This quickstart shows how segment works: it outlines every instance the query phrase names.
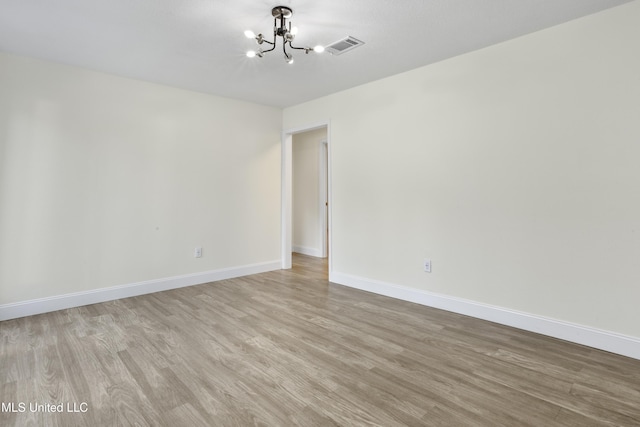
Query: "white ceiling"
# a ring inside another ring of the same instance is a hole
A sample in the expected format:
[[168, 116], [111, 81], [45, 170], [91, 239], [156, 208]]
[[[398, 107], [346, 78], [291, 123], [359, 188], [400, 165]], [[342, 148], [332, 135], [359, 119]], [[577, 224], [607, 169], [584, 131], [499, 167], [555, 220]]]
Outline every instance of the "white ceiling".
[[[631, 1], [629, 0], [280, 0], [98, 0], [0, 0], [0, 50], [187, 89], [264, 104], [283, 107], [292, 105], [484, 47]], [[286, 64], [279, 48], [263, 58], [246, 58], [245, 52], [256, 47], [256, 43], [244, 37], [244, 29], [270, 34], [273, 22], [271, 8], [277, 5], [289, 6], [295, 11], [291, 22], [300, 29], [294, 44], [303, 46], [326, 45], [350, 35], [364, 41], [365, 45], [339, 56], [294, 51], [295, 64]]]

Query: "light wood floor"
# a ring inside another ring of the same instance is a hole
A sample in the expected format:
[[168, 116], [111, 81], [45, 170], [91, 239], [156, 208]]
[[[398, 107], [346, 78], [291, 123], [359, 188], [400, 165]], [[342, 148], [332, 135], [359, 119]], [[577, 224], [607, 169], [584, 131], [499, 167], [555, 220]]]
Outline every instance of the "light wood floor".
[[[640, 361], [477, 320], [328, 283], [324, 261], [296, 254], [292, 271], [278, 271], [24, 318], [0, 322], [0, 396], [3, 403], [26, 403], [25, 413], [0, 412], [0, 426], [100, 426], [123, 425], [180, 426], [294, 426], [369, 425], [392, 426], [640, 426]], [[87, 403], [86, 413], [58, 413], [30, 412], [29, 404]]]

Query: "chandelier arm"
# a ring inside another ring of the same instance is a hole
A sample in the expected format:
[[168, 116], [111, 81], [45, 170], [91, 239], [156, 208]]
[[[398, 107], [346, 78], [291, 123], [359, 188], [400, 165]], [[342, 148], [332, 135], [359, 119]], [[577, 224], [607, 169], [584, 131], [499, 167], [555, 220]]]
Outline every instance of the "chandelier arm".
[[262, 40], [272, 46], [271, 48], [262, 52], [263, 54], [271, 51], [275, 50], [277, 44], [276, 41], [277, 36], [276, 35], [275, 24], [276, 26], [276, 19], [274, 19], [274, 33], [273, 42], [270, 42], [266, 40]]
[[272, 51], [276, 48], [276, 45], [273, 43], [268, 43], [272, 45], [272, 47], [270, 49], [262, 51], [262, 53], [266, 53]]

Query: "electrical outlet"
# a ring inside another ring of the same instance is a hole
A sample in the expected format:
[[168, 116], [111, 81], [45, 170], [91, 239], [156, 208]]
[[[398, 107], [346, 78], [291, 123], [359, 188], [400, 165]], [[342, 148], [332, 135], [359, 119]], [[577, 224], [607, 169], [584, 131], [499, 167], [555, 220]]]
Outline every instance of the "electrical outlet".
[[194, 251], [194, 257], [197, 258], [201, 258], [202, 256], [202, 248], [200, 247], [196, 247]]
[[423, 267], [424, 265], [424, 271], [428, 273], [431, 273], [431, 269], [432, 267], [431, 263], [431, 259], [426, 259], [425, 257]]

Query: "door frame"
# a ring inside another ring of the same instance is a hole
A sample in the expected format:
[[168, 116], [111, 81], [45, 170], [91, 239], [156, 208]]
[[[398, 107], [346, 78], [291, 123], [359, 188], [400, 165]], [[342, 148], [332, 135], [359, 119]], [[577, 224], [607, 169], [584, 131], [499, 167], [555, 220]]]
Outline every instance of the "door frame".
[[328, 194], [328, 144], [326, 138], [320, 141], [319, 148], [319, 200], [318, 200], [320, 224], [319, 235], [320, 247], [320, 256], [325, 259], [328, 255], [328, 203], [329, 199]]
[[332, 195], [331, 185], [332, 181], [331, 164], [331, 131], [330, 121], [327, 120], [300, 127], [287, 129], [282, 132], [281, 187], [281, 269], [290, 269], [292, 266], [292, 223], [293, 219], [292, 210], [292, 177], [293, 173], [292, 152], [293, 135], [326, 127], [327, 133], [326, 139], [327, 153], [327, 187], [328, 211], [327, 215], [328, 243], [323, 247], [328, 247], [329, 278], [331, 278], [332, 266], [332, 205], [331, 201]]

